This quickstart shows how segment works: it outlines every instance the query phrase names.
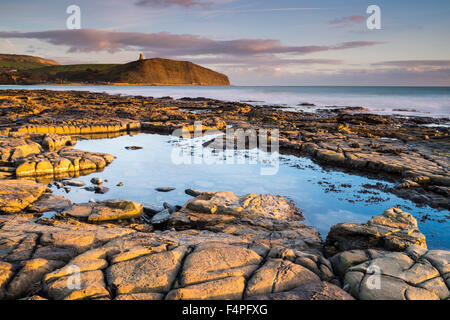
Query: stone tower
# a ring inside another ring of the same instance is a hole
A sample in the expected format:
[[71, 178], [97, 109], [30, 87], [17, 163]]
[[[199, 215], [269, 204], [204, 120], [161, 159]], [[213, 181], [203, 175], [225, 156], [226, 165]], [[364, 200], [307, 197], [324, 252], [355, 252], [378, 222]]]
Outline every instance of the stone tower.
[[144, 60], [144, 56], [143, 53], [140, 53], [139, 61], [140, 59], [140, 61]]

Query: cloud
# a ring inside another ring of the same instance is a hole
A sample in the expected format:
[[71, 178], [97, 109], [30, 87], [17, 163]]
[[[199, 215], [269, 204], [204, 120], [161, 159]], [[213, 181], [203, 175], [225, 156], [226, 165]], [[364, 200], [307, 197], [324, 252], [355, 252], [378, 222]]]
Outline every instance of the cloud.
[[179, 6], [187, 8], [198, 6], [201, 7], [208, 7], [216, 3], [213, 1], [206, 1], [186, 0], [140, 0], [134, 4], [138, 6], [142, 6], [155, 7], [164, 8], [174, 6]]
[[374, 66], [382, 66], [401, 67], [405, 68], [426, 67], [450, 67], [450, 60], [401, 60], [397, 61], [385, 61], [371, 64]]
[[297, 54], [302, 55], [319, 52], [367, 47], [384, 43], [373, 41], [357, 41], [345, 42], [332, 45], [288, 46], [281, 44], [280, 40], [268, 39], [252, 39], [216, 40], [189, 34], [178, 35], [165, 32], [155, 33], [123, 32], [117, 32], [92, 29], [83, 29], [79, 30], [56, 30], [36, 32], [0, 32], [0, 38], [17, 38], [41, 40], [54, 45], [68, 47], [69, 52], [96, 52], [103, 51], [116, 52], [122, 50], [140, 50], [150, 52], [154, 55], [168, 56], [199, 55], [220, 55], [243, 56], [279, 54]]
[[326, 59], [289, 59], [285, 58], [281, 59], [273, 55], [268, 56], [250, 57], [219, 57], [193, 58], [192, 61], [199, 64], [215, 65], [219, 65], [231, 67], [236, 67], [244, 65], [247, 66], [257, 66], [268, 65], [272, 67], [277, 67], [281, 66], [294, 65], [300, 66], [301, 65], [338, 65], [342, 64], [342, 60]]
[[329, 22], [330, 25], [341, 26], [346, 26], [359, 23], [365, 19], [365, 17], [361, 15], [355, 14], [357, 15], [354, 15], [337, 19], [330, 21]]

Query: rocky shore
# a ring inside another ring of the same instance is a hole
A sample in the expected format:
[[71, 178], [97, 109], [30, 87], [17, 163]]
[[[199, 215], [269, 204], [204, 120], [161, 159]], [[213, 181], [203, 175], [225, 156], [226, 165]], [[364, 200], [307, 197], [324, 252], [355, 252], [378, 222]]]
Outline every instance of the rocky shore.
[[192, 132], [194, 121], [201, 121], [207, 129], [224, 130], [228, 125], [234, 128], [279, 130], [282, 152], [308, 156], [324, 165], [366, 175], [378, 174], [380, 178], [395, 182], [397, 186], [388, 191], [422, 204], [438, 208], [449, 208], [450, 180], [448, 162], [450, 140], [447, 128], [423, 125], [449, 120], [368, 115], [363, 110], [344, 108], [313, 113], [287, 112], [271, 106], [257, 107], [202, 98], [174, 100], [170, 98], [126, 97], [84, 92], [2, 90], [0, 98], [0, 260], [0, 299], [113, 299], [117, 300], [180, 299], [302, 299], [310, 300], [387, 299], [413, 300], [420, 299], [446, 300], [450, 298], [450, 251], [428, 250], [425, 237], [418, 228], [415, 218], [395, 207], [379, 213], [365, 224], [343, 223], [332, 227], [326, 240], [322, 240], [317, 230], [304, 224], [302, 211], [281, 195], [237, 195], [230, 191], [207, 192], [186, 190], [193, 197], [181, 207], [156, 208], [121, 199], [72, 204], [68, 199], [52, 194], [45, 183], [74, 177], [103, 169], [115, 159], [112, 155], [83, 151], [74, 148], [78, 139], [104, 134], [118, 134], [145, 131], [168, 133], [183, 127]]

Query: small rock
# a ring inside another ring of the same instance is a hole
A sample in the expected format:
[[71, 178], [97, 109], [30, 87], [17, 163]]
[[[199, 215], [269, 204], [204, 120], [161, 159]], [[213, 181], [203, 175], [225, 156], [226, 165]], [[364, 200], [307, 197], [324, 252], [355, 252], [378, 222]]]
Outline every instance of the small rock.
[[94, 192], [95, 191], [95, 187], [93, 186], [88, 186], [83, 189], [90, 192]]
[[64, 185], [60, 182], [56, 182], [58, 181], [54, 182], [54, 185], [59, 189], [64, 187]]
[[173, 206], [166, 202], [164, 202], [163, 205], [165, 209], [169, 210], [170, 213], [172, 213], [176, 212], [181, 209], [181, 206]]
[[144, 208], [143, 209], [144, 213], [150, 216], [152, 216], [164, 210], [165, 209], [164, 207], [160, 207], [152, 204], [144, 204]]
[[167, 209], [164, 210], [158, 213], [152, 217], [151, 222], [153, 224], [161, 224], [167, 222], [169, 219], [171, 214], [169, 210]]
[[69, 187], [64, 187], [65, 192], [68, 193], [70, 192], [71, 188]]
[[99, 185], [94, 187], [94, 192], [100, 194], [104, 194], [109, 191], [109, 188]]
[[158, 187], [160, 188], [155, 188], [156, 191], [161, 192], [170, 192], [174, 190], [175, 190], [175, 188], [167, 187]]
[[104, 181], [100, 178], [96, 177], [93, 178], [89, 181], [93, 184], [97, 185], [101, 185], [103, 182]]
[[116, 186], [120, 187], [124, 185], [124, 183], [123, 182], [119, 182]]
[[65, 180], [64, 182], [63, 180], [63, 185], [68, 186], [81, 187], [85, 186], [85, 183], [81, 181], [75, 180]]
[[188, 196], [189, 195], [193, 197], [196, 197], [202, 194], [203, 192], [199, 190], [193, 189], [186, 189], [185, 192]]
[[143, 149], [143, 147], [137, 146], [126, 146], [125, 149], [130, 150], [138, 150]]

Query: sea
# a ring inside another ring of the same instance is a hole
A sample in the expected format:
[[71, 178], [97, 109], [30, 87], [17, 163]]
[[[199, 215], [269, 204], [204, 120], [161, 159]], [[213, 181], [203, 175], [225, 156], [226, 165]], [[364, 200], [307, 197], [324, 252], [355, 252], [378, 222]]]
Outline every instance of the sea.
[[100, 86], [94, 85], [90, 86], [64, 85], [35, 85], [31, 86], [0, 86], [0, 90], [5, 89], [37, 89], [86, 91], [125, 95], [161, 97], [170, 96], [176, 99], [187, 97], [202, 97], [228, 101], [237, 101], [247, 103], [251, 105], [275, 105], [291, 110], [308, 111], [312, 112], [324, 108], [349, 107], [365, 107], [370, 113], [379, 114], [393, 114], [405, 116], [419, 116], [443, 118], [450, 118], [450, 87], [391, 87], [369, 86], [133, 86]]

